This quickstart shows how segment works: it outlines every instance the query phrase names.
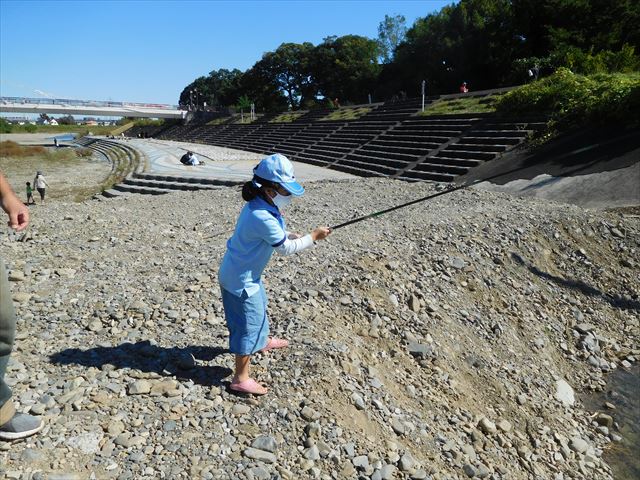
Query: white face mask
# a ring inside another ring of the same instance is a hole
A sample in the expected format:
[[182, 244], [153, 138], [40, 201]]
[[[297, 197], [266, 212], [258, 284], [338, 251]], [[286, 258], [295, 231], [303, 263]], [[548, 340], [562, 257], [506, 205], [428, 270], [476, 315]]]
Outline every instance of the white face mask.
[[291, 203], [292, 195], [287, 196], [281, 195], [280, 194], [276, 192], [276, 196], [272, 198], [272, 201], [276, 207], [280, 210], [282, 210], [287, 207]]

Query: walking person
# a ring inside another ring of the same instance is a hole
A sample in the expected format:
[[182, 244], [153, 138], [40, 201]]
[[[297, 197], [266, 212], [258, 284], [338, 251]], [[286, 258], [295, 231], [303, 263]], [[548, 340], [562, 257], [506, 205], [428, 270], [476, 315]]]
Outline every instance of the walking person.
[[[16, 326], [16, 317], [3, 259], [0, 257], [0, 440], [14, 440], [24, 438], [34, 434], [43, 428], [43, 423], [39, 418], [26, 414], [17, 413], [11, 398], [11, 390], [5, 382], [4, 377], [14, 341]], [[0, 205], [9, 217], [8, 225], [18, 231], [24, 230], [29, 222], [29, 210], [18, 198], [0, 171]]]
[[275, 154], [263, 159], [254, 169], [254, 178], [243, 185], [242, 196], [247, 203], [240, 212], [233, 235], [227, 242], [227, 248], [219, 270], [219, 279], [225, 316], [229, 332], [229, 349], [235, 356], [235, 373], [230, 386], [231, 390], [259, 395], [266, 394], [268, 390], [250, 377], [249, 371], [251, 355], [273, 349], [288, 347], [288, 340], [269, 337], [269, 323], [267, 313], [267, 298], [261, 276], [274, 251], [283, 255], [289, 255], [311, 247], [317, 241], [325, 239], [331, 232], [328, 227], [318, 227], [305, 236], [287, 232], [282, 212], [294, 197], [300, 197], [305, 190], [295, 179], [292, 163], [282, 154]]
[[41, 171], [37, 171], [36, 175], [34, 179], [34, 185], [38, 192], [40, 196], [41, 200], [40, 204], [44, 204], [45, 200], [45, 189], [49, 186]]
[[26, 188], [27, 200], [26, 204], [29, 205], [35, 204], [35, 201], [33, 195], [33, 189], [30, 182], [26, 182]]

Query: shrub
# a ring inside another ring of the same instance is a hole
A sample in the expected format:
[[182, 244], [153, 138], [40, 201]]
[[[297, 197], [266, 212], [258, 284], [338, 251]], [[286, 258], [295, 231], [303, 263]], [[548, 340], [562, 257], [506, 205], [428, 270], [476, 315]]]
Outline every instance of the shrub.
[[0, 118], [0, 133], [10, 133], [12, 130], [12, 126], [8, 121], [3, 118]]
[[549, 114], [552, 122], [552, 127], [557, 130], [564, 130], [575, 127], [611, 123], [634, 125], [640, 123], [637, 113], [640, 109], [640, 74], [609, 74], [603, 73], [587, 76], [576, 74], [566, 68], [560, 68], [552, 75], [543, 79], [512, 91], [502, 96], [496, 103], [496, 109], [502, 113], [519, 115], [524, 114]]
[[134, 121], [134, 125], [137, 126], [161, 126], [165, 124], [165, 120], [163, 119], [151, 119], [144, 118], [140, 119], [135, 119]]
[[576, 47], [566, 46], [557, 49], [545, 57], [533, 57], [517, 59], [512, 64], [511, 81], [518, 82], [529, 80], [528, 70], [535, 65], [539, 67], [541, 77], [550, 74], [563, 67], [567, 68], [576, 73], [584, 74], [609, 73], [628, 73], [640, 70], [640, 56], [636, 54], [634, 47], [626, 44], [618, 52], [604, 50], [593, 54], [593, 50], [586, 52]]
[[91, 149], [85, 148], [78, 148], [74, 150], [77, 157], [89, 157], [93, 155], [93, 151]]

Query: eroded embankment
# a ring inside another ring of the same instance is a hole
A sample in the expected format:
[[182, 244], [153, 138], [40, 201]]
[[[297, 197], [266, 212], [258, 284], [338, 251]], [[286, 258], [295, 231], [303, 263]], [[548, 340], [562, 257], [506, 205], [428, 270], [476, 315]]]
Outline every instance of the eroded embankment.
[[[593, 417], [571, 398], [574, 390], [600, 389], [604, 384], [603, 373], [638, 356], [638, 218], [477, 191], [462, 191], [340, 230], [310, 251], [289, 258], [274, 257], [266, 275], [273, 331], [292, 340], [291, 349], [256, 358], [255, 376], [271, 388], [267, 397], [249, 400], [230, 395], [224, 386], [234, 360], [226, 352], [226, 330], [215, 276], [228, 234], [242, 205], [236, 189], [48, 206], [35, 210], [30, 241], [2, 240], [3, 254], [10, 264], [20, 320], [18, 347], [7, 376], [16, 379], [15, 396], [23, 408], [45, 416], [48, 426], [42, 434], [26, 442], [2, 448], [2, 464], [9, 472], [59, 471], [123, 478], [188, 478], [267, 478], [276, 473], [285, 478], [509, 478], [612, 478], [600, 454], [616, 435], [608, 417]], [[307, 194], [286, 212], [290, 231], [304, 231], [318, 224], [331, 224], [431, 193], [435, 187], [380, 179], [309, 184]]]

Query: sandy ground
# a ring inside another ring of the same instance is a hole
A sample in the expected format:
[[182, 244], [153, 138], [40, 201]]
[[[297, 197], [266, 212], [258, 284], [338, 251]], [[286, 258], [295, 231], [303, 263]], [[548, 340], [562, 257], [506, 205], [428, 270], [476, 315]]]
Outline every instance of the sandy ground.
[[[146, 173], [157, 173], [171, 175], [200, 177], [237, 180], [249, 180], [252, 176], [252, 169], [266, 155], [215, 146], [182, 142], [159, 140], [141, 140], [133, 139], [125, 142], [145, 153], [149, 161], [149, 168]], [[353, 175], [312, 165], [293, 161], [296, 177], [303, 182], [308, 182], [322, 180], [355, 178]], [[196, 167], [184, 166], [179, 161], [180, 157], [187, 151], [193, 151], [199, 159], [205, 161], [205, 165]]]
[[[59, 132], [49, 132], [47, 133], [18, 133], [0, 134], [0, 142], [7, 141], [11, 141], [26, 145], [53, 145], [54, 143], [53, 138], [68, 135], [71, 133]], [[64, 144], [68, 142], [60, 142]]]
[[[111, 170], [111, 165], [103, 160], [80, 158], [75, 158], [72, 154], [61, 158], [50, 158], [43, 156], [20, 158], [0, 157], [0, 169], [7, 178], [19, 197], [26, 202], [26, 182], [28, 181], [32, 183], [36, 172], [41, 170], [50, 187], [46, 191], [46, 198], [50, 200], [81, 201], [100, 191], [102, 183], [108, 176]], [[35, 191], [35, 196], [39, 202], [39, 195]]]

